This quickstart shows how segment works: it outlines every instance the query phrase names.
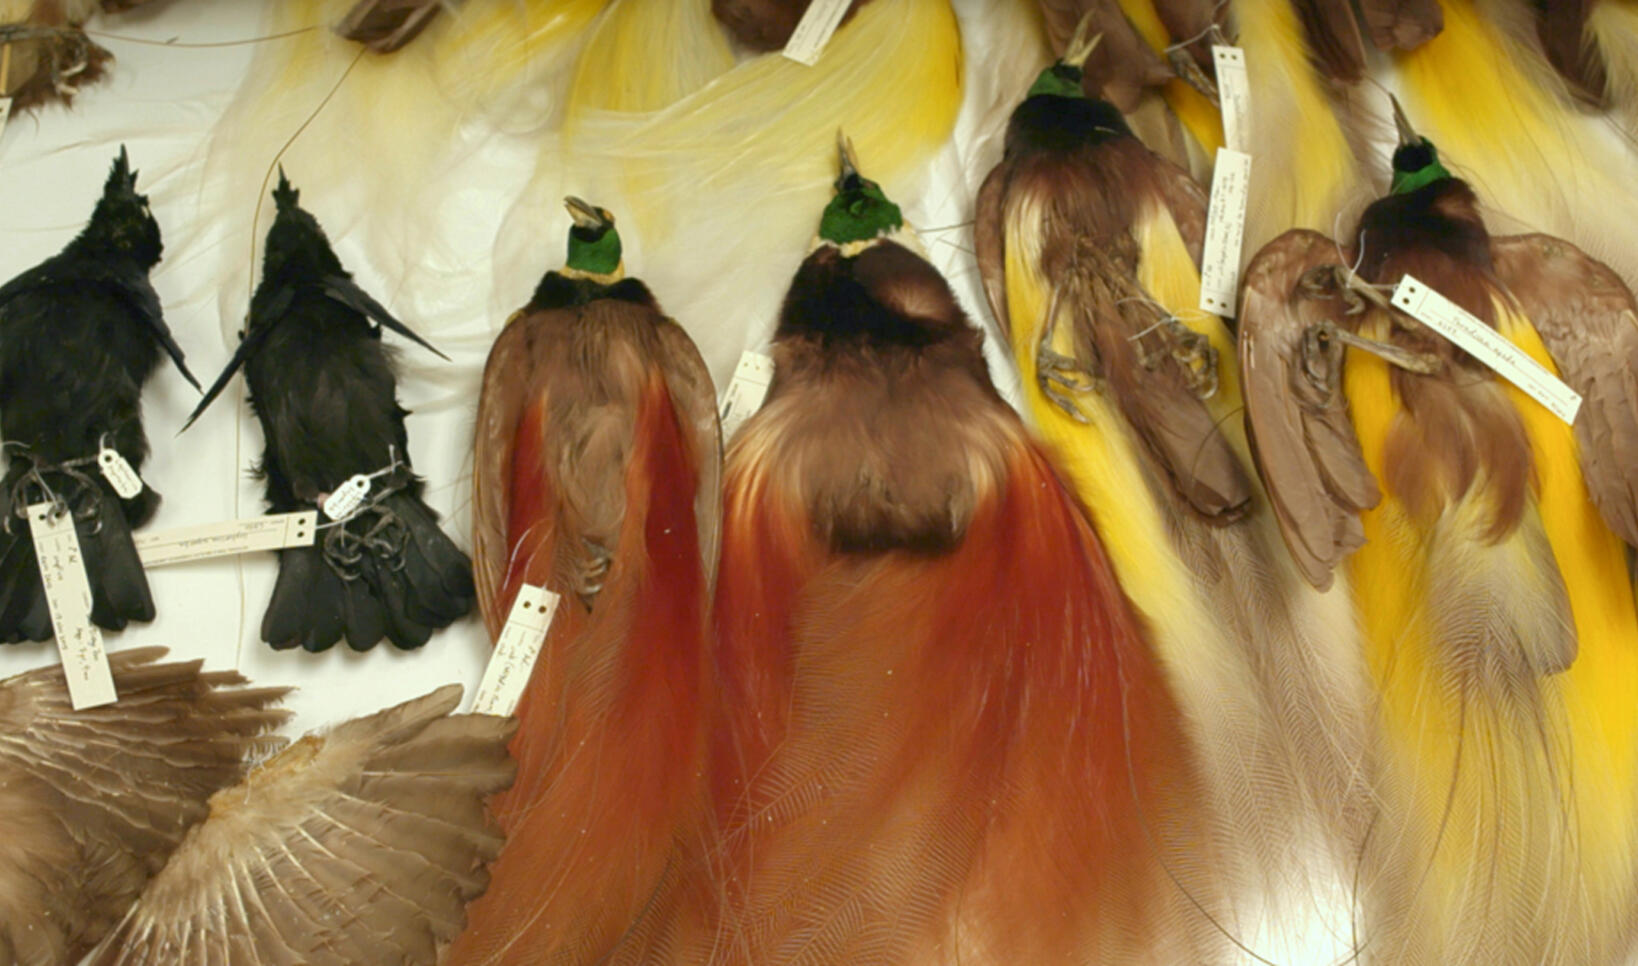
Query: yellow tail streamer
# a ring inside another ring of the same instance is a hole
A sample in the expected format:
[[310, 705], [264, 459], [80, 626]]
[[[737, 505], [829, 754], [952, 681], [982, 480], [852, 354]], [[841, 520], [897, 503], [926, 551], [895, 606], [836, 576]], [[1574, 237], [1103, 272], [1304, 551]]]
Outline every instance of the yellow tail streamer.
[[711, 0], [670, 0], [661, 4], [649, 0], [615, 0], [591, 36], [579, 60], [570, 89], [566, 111], [570, 128], [592, 111], [645, 112], [661, 109], [697, 90], [735, 64], [727, 38], [711, 12]]
[[1254, 153], [1243, 253], [1247, 261], [1277, 235], [1291, 228], [1306, 228], [1334, 235], [1338, 213], [1363, 200], [1369, 188], [1321, 78], [1310, 63], [1304, 31], [1289, 0], [1234, 0], [1232, 8], [1246, 60], [1252, 110], [1250, 138]]
[[[1604, 526], [1581, 481], [1571, 429], [1514, 388], [1506, 391], [1524, 418], [1537, 466], [1536, 505], [1513, 535], [1494, 543], [1484, 535], [1490, 504], [1483, 480], [1434, 524], [1419, 522], [1391, 492], [1363, 518], [1367, 542], [1348, 562], [1354, 592], [1367, 635], [1367, 657], [1380, 697], [1376, 784], [1381, 803], [1361, 876], [1373, 925], [1370, 953], [1374, 961], [1410, 964], [1574, 964], [1615, 961], [1632, 915], [1638, 813], [1631, 790], [1638, 781], [1638, 723], [1630, 696], [1638, 691], [1638, 625], [1621, 542]], [[1520, 542], [1523, 528], [1538, 526], [1538, 514], [1570, 596], [1580, 652], [1570, 668], [1521, 693], [1483, 687], [1454, 669], [1436, 636], [1428, 598], [1438, 568], [1511, 574], [1507, 586], [1527, 595], [1540, 570]], [[1368, 466], [1382, 480], [1384, 442], [1402, 411], [1383, 360], [1350, 349], [1345, 378], [1347, 396]], [[1553, 365], [1526, 321], [1502, 308], [1500, 330], [1550, 369]], [[1389, 322], [1378, 314], [1360, 334], [1385, 339]]]
[[1565, 237], [1621, 272], [1630, 285], [1638, 281], [1638, 206], [1629, 185], [1630, 155], [1597, 129], [1598, 121], [1573, 115], [1561, 93], [1561, 81], [1537, 50], [1521, 43], [1485, 17], [1473, 0], [1440, 0], [1444, 13], [1444, 30], [1418, 49], [1396, 55], [1399, 85], [1413, 126], [1436, 145], [1446, 166], [1474, 185], [1480, 197], [1506, 204], [1506, 214], [1487, 212], [1487, 218], [1505, 226], [1511, 218], [1526, 227]]

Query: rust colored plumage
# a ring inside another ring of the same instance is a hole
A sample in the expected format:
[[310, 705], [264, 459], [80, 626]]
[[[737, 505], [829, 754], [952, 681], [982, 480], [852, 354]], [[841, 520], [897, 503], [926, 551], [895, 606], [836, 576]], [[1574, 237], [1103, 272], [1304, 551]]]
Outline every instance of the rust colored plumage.
[[306, 737], [254, 769], [243, 782], [211, 797], [209, 818], [192, 830], [124, 919], [88, 959], [95, 966], [356, 966], [367, 963], [433, 966], [462, 924], [464, 908], [488, 883], [488, 864], [502, 843], [483, 801], [509, 784], [514, 770], [505, 748], [515, 726], [507, 719], [477, 715], [450, 716], [462, 696], [459, 685], [449, 685], [427, 695]]
[[0, 844], [0, 961], [15, 966], [53, 966], [76, 962], [118, 922], [192, 826], [206, 816], [208, 797], [242, 777], [248, 758], [278, 748], [283, 741], [266, 735], [287, 716], [274, 707], [288, 689], [244, 689], [244, 679], [232, 672], [200, 672], [200, 662], [159, 663], [163, 648], [143, 648], [116, 653], [110, 659], [120, 700], [115, 704], [80, 712], [72, 711], [60, 666], [40, 669], [0, 682], [0, 824], [7, 832]]
[[711, 773], [725, 842], [721, 890], [700, 888], [702, 910], [673, 937], [682, 962], [839, 963], [1184, 962], [1208, 956], [1215, 939], [1182, 890], [1214, 909], [1191, 753], [1145, 630], [1116, 585], [1096, 533], [1043, 454], [990, 384], [980, 342], [943, 278], [922, 258], [891, 239], [830, 234], [851, 200], [886, 205], [873, 185], [849, 173], [824, 221], [827, 240], [806, 259], [788, 292], [773, 349], [777, 376], [764, 406], [733, 441], [728, 460], [723, 564], [717, 600], [718, 662], [725, 692]]
[[[693, 344], [638, 280], [619, 280], [613, 263], [593, 277], [578, 269], [573, 239], [569, 270], [547, 273], [530, 304], [514, 316], [497, 340], [486, 367], [475, 452], [475, 550], [482, 607], [492, 631], [498, 631], [519, 585], [543, 585], [564, 597], [518, 712], [518, 782], [493, 805], [509, 837], [488, 892], [471, 910], [470, 926], [449, 954], [449, 964], [602, 963], [625, 943], [639, 946], [655, 927], [664, 894], [685, 864], [705, 862], [710, 825], [703, 778], [706, 718], [711, 690], [706, 635], [719, 506], [719, 440], [711, 379]], [[612, 220], [602, 211], [600, 233], [613, 233]]]

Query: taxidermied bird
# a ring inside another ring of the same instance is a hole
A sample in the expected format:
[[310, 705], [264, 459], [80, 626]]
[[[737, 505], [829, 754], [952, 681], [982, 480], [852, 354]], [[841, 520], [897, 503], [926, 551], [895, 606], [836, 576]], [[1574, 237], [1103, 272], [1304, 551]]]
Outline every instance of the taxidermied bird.
[[[1432, 143], [1415, 133], [1402, 113], [1390, 193], [1367, 208], [1345, 246], [1308, 230], [1288, 232], [1258, 254], [1248, 269], [1241, 315], [1241, 358], [1249, 424], [1268, 491], [1294, 559], [1315, 586], [1325, 585], [1341, 565], [1351, 580], [1377, 696], [1377, 745], [1369, 761], [1379, 807], [1361, 865], [1367, 959], [1393, 964], [1577, 964], [1621, 962], [1638, 921], [1638, 723], [1630, 696], [1638, 691], [1638, 629], [1624, 543], [1638, 544], [1638, 318], [1638, 304], [1613, 271], [1561, 240], [1542, 235], [1492, 237], [1473, 188], [1447, 171]], [[1418, 321], [1390, 306], [1385, 292], [1408, 274], [1458, 305], [1584, 397], [1573, 426]]]
[[715, 616], [723, 693], [711, 773], [725, 844], [720, 883], [701, 888], [698, 920], [678, 927], [680, 960], [731, 963], [1211, 962], [1221, 952], [1207, 916], [1220, 907], [1192, 749], [1144, 624], [1121, 593], [1099, 537], [1044, 453], [992, 386], [976, 330], [879, 185], [863, 177], [845, 148], [833, 198], [820, 218], [819, 237], [788, 288], [772, 348], [776, 371], [765, 405], [735, 436], [727, 456], [723, 556]]
[[698, 350], [640, 280], [624, 277], [621, 237], [609, 212], [571, 197], [567, 265], [544, 275], [529, 302], [508, 321], [486, 362], [474, 452], [474, 553], [480, 604], [492, 635], [498, 635], [522, 585], [543, 586], [563, 597], [517, 712], [519, 781], [493, 804], [509, 840], [496, 865], [491, 890], [471, 910], [469, 927], [450, 953], [451, 965], [606, 962], [618, 942], [638, 943], [657, 922], [656, 893], [678, 874], [683, 857], [705, 860], [708, 811], [703, 774], [712, 687], [707, 642], [709, 598], [718, 540], [721, 454], [713, 383]]
[[384, 637], [403, 649], [423, 646], [433, 632], [469, 613], [474, 598], [470, 561], [439, 528], [437, 514], [422, 501], [423, 483], [410, 468], [404, 410], [397, 403], [392, 359], [380, 336], [385, 327], [437, 353], [351, 280], [316, 220], [298, 205], [299, 195], [282, 173], [274, 197], [278, 213], [267, 235], [260, 283], [251, 302], [246, 330], [235, 354], [188, 420], [197, 419], [241, 367], [266, 440], [261, 469], [270, 510], [276, 514], [324, 506], [340, 487], [362, 484], [364, 492], [336, 519], [321, 511], [317, 546], [281, 549], [279, 575], [262, 624], [262, 638], [276, 648], [326, 649], [344, 637], [353, 649], [368, 649]]
[[276, 751], [285, 742], [267, 734], [288, 716], [275, 707], [287, 688], [243, 689], [244, 679], [234, 672], [200, 672], [200, 661], [160, 663], [164, 648], [142, 648], [117, 652], [108, 658], [120, 698], [116, 703], [81, 712], [72, 710], [61, 666], [38, 669], [0, 682], [0, 823], [7, 831], [0, 845], [0, 961], [15, 966], [57, 966], [78, 962], [125, 914], [192, 825], [205, 818], [209, 796], [240, 781], [249, 759]]
[[1240, 420], [1241, 401], [1231, 334], [1220, 318], [1201, 311], [1199, 261], [1206, 221], [1205, 194], [1183, 170], [1152, 152], [1131, 133], [1113, 104], [1083, 96], [1079, 62], [1098, 41], [1085, 17], [1064, 59], [1044, 70], [1010, 119], [1004, 159], [988, 176], [976, 200], [975, 249], [987, 296], [1021, 373], [1023, 404], [1100, 530], [1123, 590], [1149, 625], [1202, 755], [1246, 901], [1237, 918], [1243, 925], [1260, 916], [1272, 929], [1287, 930], [1297, 902], [1311, 915], [1318, 880], [1338, 889], [1350, 878], [1322, 860], [1350, 857], [1364, 832], [1365, 792], [1355, 778], [1364, 745], [1367, 693], [1347, 594], [1317, 594], [1290, 564], [1257, 484]]
[[130, 531], [151, 519], [161, 498], [144, 483], [123, 499], [99, 468], [99, 454], [109, 449], [138, 473], [149, 450], [141, 419], [141, 390], [167, 353], [187, 381], [197, 386], [162, 316], [160, 301], [147, 276], [162, 254], [161, 232], [122, 147], [87, 226], [57, 255], [0, 286], [0, 430], [9, 459], [0, 494], [0, 642], [49, 639], [54, 632], [26, 515], [27, 506], [49, 501], [58, 513], [72, 513], [92, 594], [91, 620], [105, 629], [123, 629], [130, 620], [152, 621], [156, 611]]
[[516, 725], [509, 719], [485, 715], [450, 715], [461, 699], [460, 685], [449, 685], [421, 697], [307, 736], [255, 767], [241, 783], [212, 795], [207, 819], [191, 830], [124, 918], [87, 959], [92, 966], [259, 966], [274, 963], [331, 966], [389, 963], [405, 966], [434, 966], [463, 922], [465, 906], [486, 888], [489, 863], [504, 842], [483, 802], [509, 785], [515, 772], [505, 747]]

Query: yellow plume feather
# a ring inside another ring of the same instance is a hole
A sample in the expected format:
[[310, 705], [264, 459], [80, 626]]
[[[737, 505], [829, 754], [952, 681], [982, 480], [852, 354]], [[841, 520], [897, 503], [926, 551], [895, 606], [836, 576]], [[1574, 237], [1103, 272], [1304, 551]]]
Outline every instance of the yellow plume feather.
[[1292, 228], [1306, 228], [1332, 234], [1338, 212], [1365, 201], [1369, 186], [1362, 175], [1353, 150], [1319, 75], [1310, 63], [1303, 29], [1289, 0], [1235, 0], [1232, 7], [1246, 60], [1252, 108], [1249, 139], [1254, 155], [1243, 250], [1247, 260], [1278, 234]]
[[[1630, 791], [1638, 780], [1638, 721], [1630, 711], [1638, 685], [1638, 628], [1622, 545], [1604, 526], [1581, 481], [1571, 429], [1511, 386], [1506, 393], [1523, 416], [1537, 466], [1536, 504], [1511, 534], [1498, 542], [1486, 535], [1491, 499], [1482, 479], [1435, 522], [1418, 520], [1391, 491], [1363, 519], [1366, 542], [1347, 565], [1368, 639], [1367, 657], [1380, 694], [1377, 790], [1382, 803], [1366, 856], [1365, 900], [1376, 924], [1371, 953], [1382, 962], [1417, 964], [1499, 963], [1568, 964], [1614, 961], [1631, 917], [1638, 814]], [[1569, 670], [1498, 689], [1459, 664], [1440, 640], [1429, 601], [1443, 575], [1493, 581], [1506, 612], [1492, 619], [1530, 626], [1545, 575], [1524, 541], [1544, 531], [1569, 593], [1580, 650]], [[1401, 410], [1385, 362], [1367, 353], [1349, 349], [1344, 385], [1366, 463], [1384, 480], [1384, 447]], [[1498, 304], [1499, 330], [1550, 369], [1553, 365], [1527, 321]], [[1362, 336], [1385, 339], [1390, 322], [1378, 312], [1361, 327]]]
[[734, 65], [734, 58], [726, 37], [711, 12], [710, 0], [671, 0], [662, 4], [646, 0], [615, 0], [589, 39], [575, 72], [568, 99], [567, 116], [571, 127], [591, 111], [644, 112], [660, 109], [693, 92]]
[[1638, 206], [1629, 185], [1630, 156], [1596, 130], [1598, 121], [1573, 115], [1566, 105], [1561, 81], [1537, 49], [1519, 42], [1504, 29], [1487, 20], [1473, 0], [1440, 0], [1444, 13], [1444, 31], [1416, 50], [1397, 55], [1398, 81], [1413, 125], [1436, 145], [1446, 166], [1473, 184], [1481, 198], [1505, 200], [1506, 216], [1487, 211], [1487, 218], [1506, 225], [1510, 220], [1572, 241], [1623, 274], [1630, 285], [1638, 281]]
[[598, 201], [621, 219], [629, 266], [674, 304], [692, 304], [703, 327], [690, 330], [718, 379], [726, 379], [743, 348], [762, 344], [766, 335], [751, 325], [719, 325], [717, 319], [772, 319], [782, 291], [776, 280], [789, 277], [804, 255], [835, 176], [835, 139], [839, 129], [851, 138], [869, 177], [883, 183], [890, 195], [914, 196], [910, 179], [950, 136], [962, 98], [962, 53], [958, 24], [947, 0], [874, 0], [836, 32], [816, 65], [810, 68], [773, 53], [749, 59], [664, 109], [645, 113], [589, 113], [572, 131], [568, 144], [547, 144], [527, 195], [510, 215], [498, 258], [507, 274], [538, 276], [542, 233], [556, 249], [562, 186]]

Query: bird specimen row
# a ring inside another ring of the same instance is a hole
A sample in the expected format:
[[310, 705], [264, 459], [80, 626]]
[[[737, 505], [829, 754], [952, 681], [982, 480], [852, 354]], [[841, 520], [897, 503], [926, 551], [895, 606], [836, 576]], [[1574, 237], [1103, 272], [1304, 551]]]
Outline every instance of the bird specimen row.
[[[242, 365], [267, 446], [261, 465], [271, 512], [321, 509], [317, 544], [280, 550], [280, 574], [262, 625], [263, 638], [277, 648], [326, 649], [343, 638], [357, 650], [384, 640], [412, 649], [471, 609], [473, 593], [469, 560], [438, 527], [437, 514], [421, 501], [423, 483], [412, 471], [391, 361], [379, 338], [383, 327], [427, 345], [350, 279], [314, 218], [298, 206], [298, 194], [281, 175], [258, 288], [240, 347], [188, 422], [199, 416]], [[91, 589], [93, 623], [112, 630], [155, 618], [154, 606], [131, 531], [150, 520], [161, 498], [144, 483], [123, 494], [98, 462], [110, 450], [138, 473], [149, 450], [140, 414], [140, 392], [165, 351], [195, 388], [147, 275], [162, 255], [161, 231], [122, 148], [87, 227], [57, 255], [0, 287], [0, 424], [10, 456], [0, 501], [6, 523], [0, 537], [0, 642], [51, 638], [52, 620], [25, 517], [30, 505], [47, 504], [54, 515], [72, 515]], [[358, 491], [345, 506], [330, 498], [354, 482]]]
[[[693, 90], [595, 90], [597, 59], [578, 62], [566, 142], [631, 160], [611, 175], [634, 228], [623, 239], [611, 210], [571, 197], [567, 265], [547, 274], [496, 337], [484, 370], [473, 449], [473, 585], [444, 551], [385, 566], [368, 554], [434, 526], [392, 500], [414, 495], [390, 373], [370, 360], [338, 378], [365, 419], [312, 474], [288, 463], [326, 397], [323, 368], [276, 360], [362, 354], [392, 317], [350, 282], [285, 182], [240, 355], [268, 441], [270, 500], [310, 506], [359, 473], [387, 493], [343, 540], [356, 570], [331, 571], [327, 547], [285, 559], [274, 601], [333, 600], [327, 626], [271, 635], [312, 646], [435, 626], [391, 595], [399, 574], [428, 610], [474, 596], [494, 637], [525, 585], [562, 597], [517, 714], [516, 782], [489, 802], [502, 834], [450, 846], [493, 873], [461, 924], [445, 890], [425, 911], [441, 925], [405, 961], [761, 963], [1231, 962], [1264, 956], [1291, 922], [1318, 916], [1358, 961], [1396, 963], [1624, 963], [1638, 941], [1638, 619], [1628, 558], [1638, 539], [1638, 309], [1630, 290], [1628, 148], [1590, 135], [1553, 66], [1598, 110], [1623, 111], [1620, 3], [1397, 2], [1042, 2], [1056, 62], [987, 65], [1018, 79], [1001, 157], [973, 198], [973, 250], [992, 318], [1021, 383], [1018, 414], [997, 393], [974, 326], [887, 191], [845, 149], [822, 209], [788, 201], [815, 159], [789, 160], [758, 183], [745, 159], [794, 159], [802, 145], [719, 114], [723, 91], [785, 90], [787, 65], [754, 59]], [[781, 292], [767, 402], [721, 450], [710, 369], [720, 339], [684, 286], [624, 277], [625, 246], [640, 238], [646, 263], [721, 254], [691, 239], [692, 217], [728, 201], [741, 240], [778, 239], [788, 219], [816, 235]], [[1210, 202], [1202, 181], [1224, 139], [1209, 40], [1231, 38], [1244, 50], [1252, 104], [1246, 264], [1234, 321], [1198, 310]], [[156, 879], [122, 935], [185, 936], [224, 907], [223, 868], [204, 861]], [[431, 3], [350, 3], [348, 28], [379, 49], [438, 41], [446, 17]], [[1503, 346], [1514, 373], [1500, 373], [1393, 296], [1407, 278], [1441, 295]], [[848, 46], [902, 16], [934, 29], [944, 5], [881, 0], [859, 6], [834, 43], [862, 59], [893, 47]], [[1367, 76], [1384, 63], [1396, 72], [1393, 156], [1374, 157]], [[717, 2], [722, 22], [771, 24], [801, 5]], [[1520, 385], [1565, 382], [1580, 408], [1555, 412]], [[213, 846], [226, 854], [255, 836], [225, 811]], [[353, 935], [290, 956], [357, 961]], [[911, 97], [905, 143], [943, 116]], [[620, 1], [595, 30], [610, 38], [641, 9]], [[273, 938], [248, 919], [229, 928], [245, 950]], [[714, 185], [697, 161], [736, 154]], [[776, 46], [751, 27], [735, 28], [743, 45]], [[315, 896], [341, 895], [337, 879], [313, 878]]]

